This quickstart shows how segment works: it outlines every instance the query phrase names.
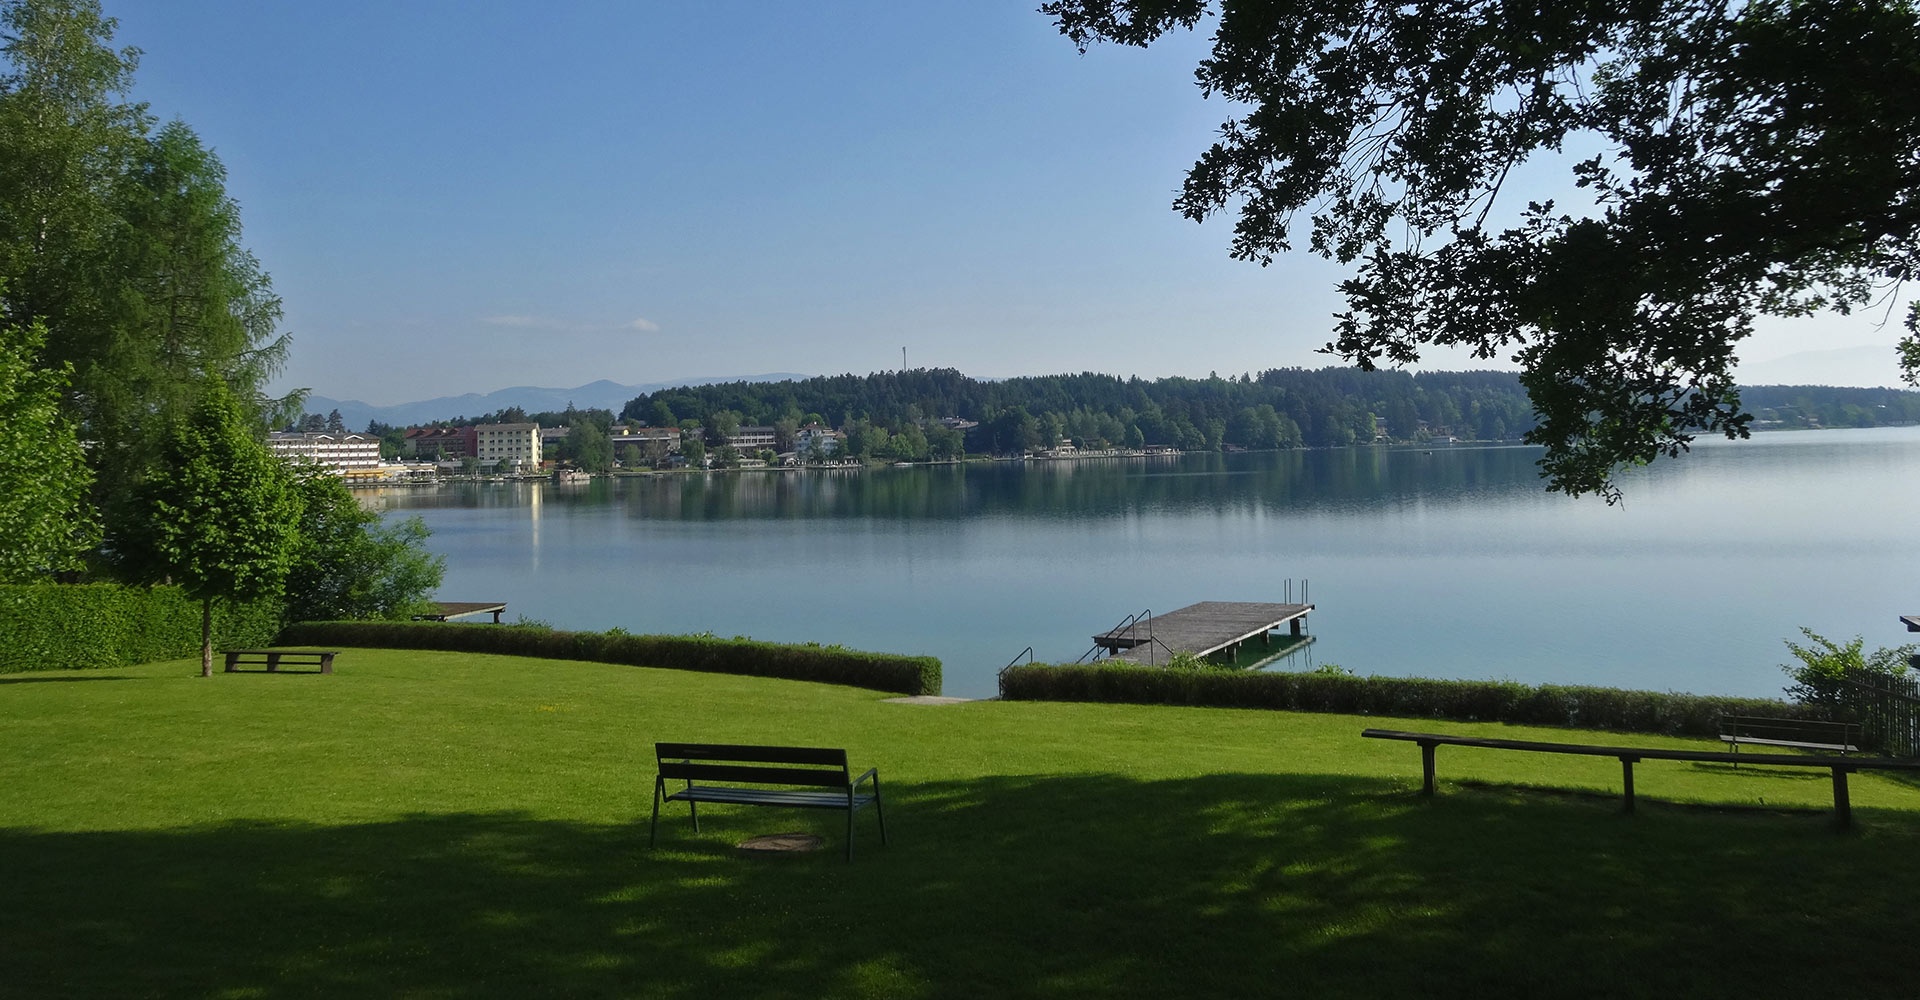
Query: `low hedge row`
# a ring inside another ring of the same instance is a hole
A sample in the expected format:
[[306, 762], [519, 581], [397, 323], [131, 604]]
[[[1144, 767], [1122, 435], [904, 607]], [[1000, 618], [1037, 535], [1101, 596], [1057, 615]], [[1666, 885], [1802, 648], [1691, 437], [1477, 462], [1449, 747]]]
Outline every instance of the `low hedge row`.
[[823, 682], [911, 695], [940, 693], [942, 681], [940, 661], [936, 658], [862, 652], [833, 646], [795, 645], [697, 635], [641, 635], [561, 631], [538, 627], [430, 622], [306, 622], [288, 626], [278, 637], [282, 645], [332, 645], [416, 649], [531, 656]]
[[1533, 686], [1507, 681], [1477, 681], [1256, 671], [1186, 670], [1108, 663], [1092, 665], [1016, 666], [1001, 673], [1000, 697], [1011, 700], [1074, 701], [1271, 709], [1472, 721], [1487, 721], [1693, 736], [1716, 736], [1721, 714], [1799, 718], [1814, 717], [1813, 709], [1775, 699], [1722, 697], [1560, 685]]
[[[201, 648], [201, 605], [178, 587], [135, 587], [107, 584], [30, 584], [0, 586], [0, 673], [109, 667], [196, 656]], [[277, 599], [242, 604], [214, 603], [214, 639], [216, 647], [257, 646], [271, 642], [279, 628], [282, 609]]]

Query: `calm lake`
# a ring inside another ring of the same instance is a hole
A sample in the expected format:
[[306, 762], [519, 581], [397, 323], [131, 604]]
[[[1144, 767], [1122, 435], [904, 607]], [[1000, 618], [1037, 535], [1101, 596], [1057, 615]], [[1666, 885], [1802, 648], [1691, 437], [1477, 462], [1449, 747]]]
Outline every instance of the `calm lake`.
[[1803, 625], [1837, 640], [1864, 634], [1869, 648], [1908, 642], [1897, 616], [1920, 612], [1920, 534], [1912, 518], [1920, 488], [1920, 428], [1767, 433], [1743, 443], [1703, 442], [1689, 455], [1625, 475], [1622, 506], [1543, 492], [1531, 448], [1371, 449], [842, 471], [673, 475], [567, 484], [472, 484], [380, 491], [368, 499], [389, 516], [421, 515], [433, 532], [429, 546], [448, 560], [442, 600], [509, 602], [508, 621], [525, 616], [568, 629], [737, 635], [939, 656], [949, 696], [993, 696], [996, 671], [1030, 645], [1039, 661], [1070, 661], [1088, 650], [1091, 636], [1144, 609], [1162, 613], [1202, 600], [1279, 602], [1310, 588], [1312, 646], [1275, 669], [1334, 663], [1359, 673], [1573, 683], [1740, 695], [1778, 695], [1787, 639]]

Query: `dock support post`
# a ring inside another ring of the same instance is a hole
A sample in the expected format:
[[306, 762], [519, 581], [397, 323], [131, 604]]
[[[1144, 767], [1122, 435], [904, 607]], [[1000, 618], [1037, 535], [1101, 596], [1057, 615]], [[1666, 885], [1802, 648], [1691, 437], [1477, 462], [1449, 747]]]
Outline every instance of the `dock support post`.
[[1298, 637], [1302, 635], [1302, 618], [1296, 617], [1290, 621], [1291, 636]]
[[1630, 815], [1635, 812], [1635, 803], [1633, 765], [1639, 758], [1625, 756], [1620, 757], [1623, 768], [1624, 802], [1623, 812]]
[[1433, 796], [1435, 792], [1435, 755], [1437, 744], [1430, 742], [1421, 742], [1423, 762], [1424, 783], [1422, 794], [1426, 796]]
[[1850, 828], [1851, 822], [1850, 799], [1846, 774], [1851, 769], [1837, 766], [1832, 768], [1832, 777], [1835, 806], [1835, 824], [1841, 831]]

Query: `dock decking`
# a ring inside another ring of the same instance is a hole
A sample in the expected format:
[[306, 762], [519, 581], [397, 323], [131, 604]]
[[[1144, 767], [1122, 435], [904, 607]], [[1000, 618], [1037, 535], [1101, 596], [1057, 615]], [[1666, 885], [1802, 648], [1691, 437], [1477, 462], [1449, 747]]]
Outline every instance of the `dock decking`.
[[1305, 618], [1314, 606], [1306, 604], [1204, 601], [1163, 615], [1146, 617], [1135, 623], [1092, 636], [1096, 646], [1106, 649], [1114, 658], [1138, 662], [1163, 663], [1175, 652], [1203, 656], [1234, 649], [1245, 641], [1257, 638], [1264, 642], [1268, 633], [1286, 624], [1293, 635], [1301, 635]]
[[492, 614], [493, 624], [500, 624], [502, 615], [507, 607], [505, 602], [430, 602], [434, 609], [431, 613], [415, 615], [414, 620], [446, 621], [481, 614]]

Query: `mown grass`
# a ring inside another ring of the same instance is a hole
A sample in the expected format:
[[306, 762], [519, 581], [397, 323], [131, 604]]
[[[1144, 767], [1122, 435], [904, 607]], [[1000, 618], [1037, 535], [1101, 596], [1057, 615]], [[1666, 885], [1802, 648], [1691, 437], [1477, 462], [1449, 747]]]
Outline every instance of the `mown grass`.
[[[200, 681], [187, 660], [125, 669], [0, 677], [0, 996], [816, 997], [1399, 995], [1901, 995], [1908, 991], [1920, 789], [1874, 775], [1855, 776], [1856, 833], [1832, 832], [1825, 772], [1647, 762], [1636, 769], [1641, 814], [1618, 814], [1616, 761], [1441, 749], [1442, 796], [1419, 799], [1417, 749], [1358, 738], [1367, 724], [1556, 739], [1556, 730], [1269, 712], [1046, 703], [888, 704], [875, 692], [785, 681], [462, 654], [348, 650], [331, 676], [224, 675]], [[655, 739], [846, 745], [856, 766], [882, 769], [893, 844], [880, 847], [870, 812], [860, 815], [854, 864], [839, 859], [842, 816], [712, 807], [696, 835], [679, 809], [663, 817], [659, 849], [645, 846]], [[754, 833], [821, 832], [827, 852], [779, 859], [742, 857], [731, 846]], [[1700, 745], [1655, 737], [1617, 736], [1636, 745]]]

